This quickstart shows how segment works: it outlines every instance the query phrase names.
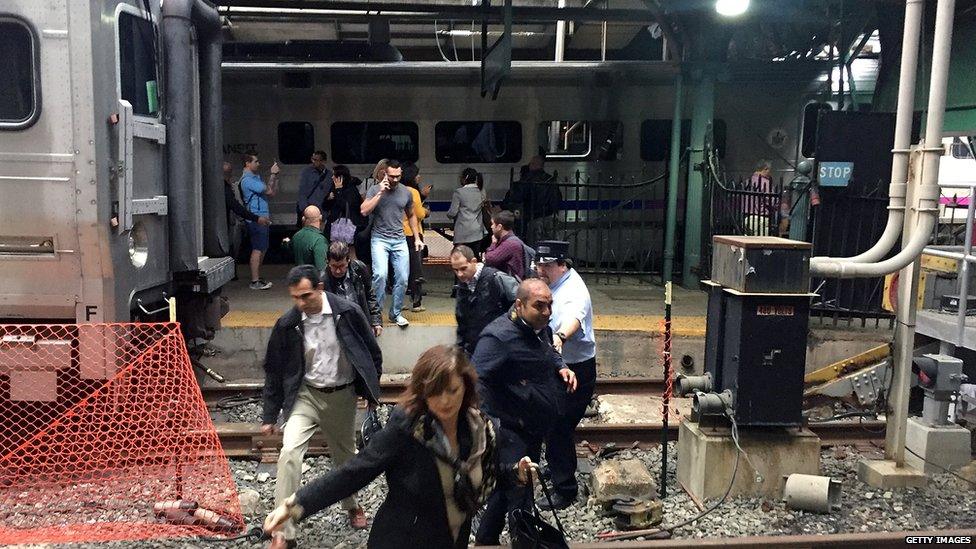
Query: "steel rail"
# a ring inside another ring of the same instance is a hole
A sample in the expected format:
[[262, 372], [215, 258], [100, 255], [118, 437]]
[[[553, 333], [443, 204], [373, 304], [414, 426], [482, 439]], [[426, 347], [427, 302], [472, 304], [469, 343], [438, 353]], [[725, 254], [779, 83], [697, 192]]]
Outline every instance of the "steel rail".
[[[616, 378], [598, 378], [595, 393], [597, 395], [607, 394], [624, 395], [660, 395], [664, 389], [664, 384], [662, 380], [640, 377], [618, 377]], [[234, 396], [260, 396], [264, 384], [257, 382], [247, 382], [245, 383], [228, 383], [220, 385], [209, 385], [201, 387], [205, 401], [209, 404], [215, 404], [222, 398]], [[381, 381], [380, 387], [381, 391], [380, 399], [381, 403], [394, 403], [399, 395], [406, 387], [408, 380], [404, 379]]]
[[[602, 423], [584, 423], [576, 429], [576, 442], [600, 447], [612, 444], [623, 447], [634, 445], [643, 448], [655, 446], [661, 438], [663, 426], [659, 423], [612, 424]], [[266, 460], [276, 456], [281, 444], [281, 434], [266, 436], [261, 433], [259, 425], [243, 423], [216, 423], [215, 427], [227, 457], [242, 458], [260, 458]], [[885, 434], [883, 421], [839, 421], [811, 425], [807, 427], [820, 437], [822, 446], [844, 445], [883, 439]], [[324, 437], [318, 434], [312, 438], [308, 452], [313, 455], [321, 455], [327, 453]], [[672, 441], [677, 440], [679, 426], [672, 424], [667, 428], [667, 438]], [[720, 435], [724, 429], [718, 428], [713, 431]]]

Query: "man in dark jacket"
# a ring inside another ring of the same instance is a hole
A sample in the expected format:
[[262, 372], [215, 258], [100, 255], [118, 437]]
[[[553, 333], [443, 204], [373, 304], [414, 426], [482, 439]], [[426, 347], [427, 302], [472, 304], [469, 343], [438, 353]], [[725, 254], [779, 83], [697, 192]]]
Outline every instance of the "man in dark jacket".
[[[568, 368], [552, 345], [552, 336], [548, 324], [551, 313], [552, 295], [547, 285], [539, 279], [529, 279], [519, 284], [514, 307], [510, 314], [498, 317], [482, 331], [473, 358], [479, 379], [479, 391], [484, 412], [500, 420], [498, 432], [500, 462], [518, 461], [521, 456], [528, 456], [536, 463], [539, 458], [543, 439], [562, 410], [566, 393], [576, 389], [576, 375]], [[500, 487], [489, 497], [476, 537], [478, 545], [499, 545], [499, 537], [504, 525], [506, 515], [517, 509], [531, 509], [532, 495], [528, 488], [509, 483]]]
[[[326, 293], [314, 265], [300, 265], [289, 271], [287, 279], [289, 292], [296, 305], [277, 321], [271, 333], [264, 365], [266, 376], [265, 382], [262, 432], [267, 435], [274, 433], [280, 411], [285, 421], [279, 458], [275, 495], [278, 505], [300, 487], [302, 462], [311, 437], [321, 428], [334, 462], [340, 465], [355, 455], [355, 415], [357, 394], [373, 404], [378, 402], [382, 355], [369, 324], [357, 305], [337, 295]], [[358, 530], [367, 526], [365, 514], [354, 497], [342, 501], [342, 507], [348, 511], [351, 525]], [[290, 523], [283, 528], [290, 547], [295, 547], [295, 525]]]
[[481, 263], [470, 248], [464, 245], [460, 245], [454, 248], [450, 256], [451, 266], [459, 282], [456, 297], [457, 344], [465, 350], [469, 356], [473, 354], [482, 330], [492, 321], [509, 310], [515, 299], [517, 282], [514, 278]]
[[342, 296], [358, 304], [366, 316], [377, 337], [382, 333], [382, 318], [379, 306], [371, 284], [371, 278], [367, 267], [362, 261], [350, 259], [350, 248], [348, 244], [341, 242], [333, 242], [330, 246], [328, 252], [328, 264], [322, 276], [326, 291]]

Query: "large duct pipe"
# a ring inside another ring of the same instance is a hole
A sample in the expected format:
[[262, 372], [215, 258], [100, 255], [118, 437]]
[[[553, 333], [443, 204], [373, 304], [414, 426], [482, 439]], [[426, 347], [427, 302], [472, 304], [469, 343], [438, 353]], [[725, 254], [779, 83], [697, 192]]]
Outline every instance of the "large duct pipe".
[[[198, 251], [196, 247], [196, 236], [200, 217], [213, 217], [213, 222], [226, 222], [222, 193], [217, 206], [213, 211], [212, 180], [220, 181], [219, 167], [215, 155], [220, 139], [220, 98], [206, 97], [215, 89], [219, 92], [219, 73], [208, 75], [201, 69], [201, 83], [206, 86], [201, 108], [202, 120], [202, 139], [204, 180], [211, 183], [204, 186], [204, 206], [208, 216], [203, 216], [194, 209], [194, 182], [193, 158], [196, 153], [192, 140], [192, 117], [195, 110], [193, 102], [197, 95], [193, 90], [194, 58], [191, 46], [193, 42], [193, 27], [197, 26], [201, 40], [217, 41], [217, 57], [216, 68], [219, 72], [219, 30], [220, 20], [215, 8], [202, 0], [166, 0], [162, 5], [162, 26], [165, 66], [165, 96], [166, 102], [168, 195], [169, 207], [170, 265], [173, 272], [194, 270], [198, 269]], [[213, 65], [213, 50], [209, 46], [201, 54], [205, 67]], [[219, 238], [215, 240], [210, 234], [210, 248], [220, 245]], [[217, 192], [223, 193], [218, 185]]]
[[[811, 274], [834, 278], [853, 278], [882, 276], [899, 270], [910, 264], [918, 257], [929, 240], [930, 235], [937, 221], [940, 190], [938, 183], [939, 162], [943, 152], [942, 139], [954, 10], [954, 0], [939, 0], [937, 11], [930, 85], [922, 160], [915, 168], [922, 170], [920, 185], [914, 194], [917, 200], [915, 207], [920, 218], [900, 252], [891, 258], [877, 263], [860, 263], [829, 258], [815, 258], [811, 260]], [[901, 110], [901, 99], [903, 90], [899, 90], [899, 110]]]
[[814, 264], [828, 261], [841, 262], [860, 262], [865, 263], [879, 261], [886, 255], [898, 241], [901, 231], [905, 214], [908, 166], [915, 98], [919, 46], [924, 0], [907, 0], [903, 35], [892, 165], [887, 223], [880, 238], [870, 249], [856, 256], [845, 258], [812, 258]]
[[215, 9], [211, 13], [208, 9], [206, 20], [197, 25], [200, 53], [201, 149], [203, 180], [203, 234], [204, 254], [213, 257], [222, 257], [230, 254], [230, 243], [227, 227], [225, 196], [223, 188], [222, 157], [223, 136], [221, 68], [222, 56], [222, 37], [220, 20]]

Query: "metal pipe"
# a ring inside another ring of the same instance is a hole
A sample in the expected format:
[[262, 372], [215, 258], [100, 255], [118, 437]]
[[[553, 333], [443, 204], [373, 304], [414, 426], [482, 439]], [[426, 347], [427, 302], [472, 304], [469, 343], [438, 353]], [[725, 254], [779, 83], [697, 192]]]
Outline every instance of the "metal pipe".
[[194, 206], [194, 155], [200, 153], [193, 147], [192, 132], [192, 117], [195, 110], [193, 101], [196, 96], [193, 89], [194, 59], [191, 45], [194, 41], [193, 23], [211, 19], [220, 22], [215, 9], [200, 0], [168, 0], [162, 4], [162, 18], [163, 52], [166, 66], [165, 81], [166, 120], [168, 136], [166, 149], [167, 169], [169, 181], [168, 195], [169, 205], [170, 269], [175, 272], [196, 270], [198, 266], [198, 251], [196, 247], [196, 237], [201, 216]]
[[679, 70], [675, 77], [674, 92], [674, 100], [669, 156], [667, 199], [663, 274], [664, 282], [672, 281], [674, 266], [677, 224], [677, 199], [679, 182], [680, 162], [681, 153], [680, 146], [681, 122], [683, 111], [683, 73]]
[[[957, 315], [957, 344], [962, 345], [964, 339], [966, 315], [968, 307], [969, 279], [969, 261], [959, 261], [958, 276], [958, 293], [960, 301], [959, 308]], [[974, 211], [976, 213], [976, 202], [971, 198], [967, 208], [966, 229], [963, 252], [967, 256], [971, 255], [973, 242]]]
[[[924, 145], [920, 152], [922, 156], [920, 185], [918, 189], [916, 210], [919, 215], [919, 219], [903, 249], [892, 258], [876, 263], [844, 261], [828, 258], [812, 258], [811, 263], [811, 273], [819, 276], [842, 278], [875, 277], [892, 273], [909, 265], [918, 257], [924, 248], [937, 221], [940, 190], [938, 183], [939, 162], [944, 151], [942, 144], [943, 125], [952, 34], [954, 0], [939, 0], [934, 41], [932, 66]], [[904, 90], [899, 89], [899, 116], [903, 115], [901, 97]], [[945, 8], [943, 3], [950, 3], [951, 7]], [[902, 121], [910, 127], [910, 121]], [[896, 142], [896, 153], [900, 147]], [[914, 0], [908, 0], [911, 7]], [[896, 134], [898, 121], [896, 118]]]
[[881, 237], [871, 248], [860, 254], [846, 258], [836, 258], [816, 257], [811, 259], [811, 270], [818, 275], [818, 265], [827, 261], [867, 263], [880, 260], [894, 247], [900, 235], [905, 215], [905, 198], [907, 186], [908, 159], [914, 109], [919, 46], [924, 0], [907, 0], [906, 6], [901, 59], [891, 179], [889, 190], [889, 213], [886, 225]]
[[[565, 50], [566, 22], [565, 20], [558, 20], [556, 24], [555, 61], [560, 62], [564, 60]], [[562, 9], [566, 7], [566, 0], [558, 0], [558, 8]]]
[[215, 9], [201, 10], [201, 16], [196, 26], [201, 50], [199, 55], [201, 132], [202, 196], [204, 254], [211, 257], [222, 257], [230, 254], [230, 243], [227, 227], [225, 196], [222, 177], [222, 150], [223, 140], [221, 68], [222, 56], [222, 37], [220, 21]]
[[[913, 230], [909, 242], [896, 257], [911, 256], [899, 276], [897, 322], [895, 330], [893, 360], [894, 369], [889, 397], [890, 407], [885, 443], [885, 457], [899, 467], [904, 466], [909, 394], [914, 346], [919, 263], [918, 254], [923, 249], [938, 215], [939, 188], [937, 184], [940, 158], [943, 152], [942, 137], [955, 4], [955, 0], [939, 0], [937, 6], [929, 96], [921, 170], [922, 185], [917, 190], [924, 195], [920, 197], [914, 216], [920, 218], [915, 227], [905, 224], [905, 230]], [[930, 205], [926, 203], [931, 196], [933, 188], [935, 193]], [[921, 240], [922, 242], [917, 251], [912, 246]]]

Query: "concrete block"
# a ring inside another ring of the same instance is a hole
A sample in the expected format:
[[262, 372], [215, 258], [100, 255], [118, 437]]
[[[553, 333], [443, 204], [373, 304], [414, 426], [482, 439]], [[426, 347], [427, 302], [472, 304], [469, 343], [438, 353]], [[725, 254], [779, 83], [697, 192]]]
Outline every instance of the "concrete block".
[[928, 481], [926, 475], [915, 468], [906, 466], [898, 467], [894, 461], [888, 460], [864, 460], [858, 463], [858, 479], [870, 486], [884, 489], [914, 487], [924, 487]]
[[922, 457], [918, 457], [907, 451], [905, 455], [905, 463], [929, 476], [945, 472], [943, 468], [954, 470], [969, 463], [971, 458], [970, 453], [970, 439], [971, 435], [968, 429], [957, 425], [933, 426], [923, 423], [920, 418], [911, 417], [907, 419], [906, 442], [906, 447]]
[[244, 516], [250, 518], [263, 516], [267, 512], [259, 494], [256, 490], [246, 488], [239, 491], [239, 499], [241, 511]]
[[[820, 469], [820, 438], [807, 429], [796, 431], [782, 429], [740, 430], [740, 444], [749, 457], [740, 456], [737, 470], [730, 495], [759, 496], [778, 500], [781, 496], [785, 477], [795, 473], [817, 475]], [[703, 429], [696, 423], [686, 420], [680, 423], [677, 451], [677, 480], [693, 498], [700, 502], [721, 497], [730, 484], [737, 450], [728, 429]]]
[[641, 461], [630, 459], [632, 460], [616, 460], [606, 461], [598, 465], [594, 470], [591, 476], [591, 496], [599, 503], [604, 503], [623, 496], [627, 496], [642, 499], [653, 499], [657, 491], [655, 483], [650, 473]]

